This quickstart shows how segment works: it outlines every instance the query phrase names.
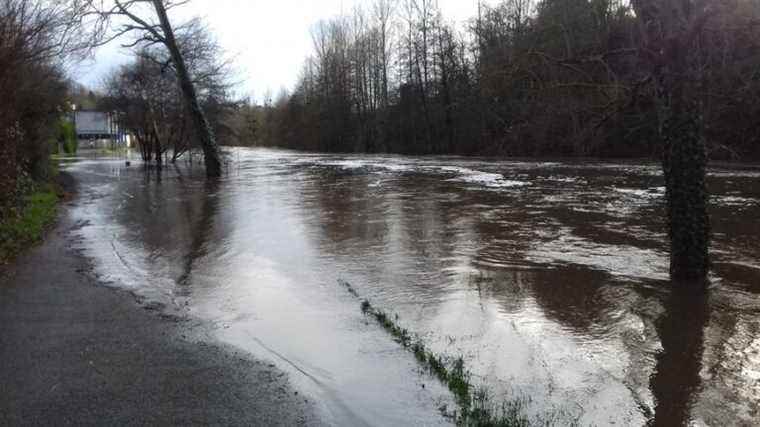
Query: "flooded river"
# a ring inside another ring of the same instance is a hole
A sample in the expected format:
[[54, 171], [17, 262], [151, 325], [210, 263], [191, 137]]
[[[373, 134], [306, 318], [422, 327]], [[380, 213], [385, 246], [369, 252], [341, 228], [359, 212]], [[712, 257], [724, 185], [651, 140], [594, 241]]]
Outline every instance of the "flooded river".
[[713, 235], [711, 290], [706, 296], [670, 291], [664, 218], [664, 184], [657, 164], [495, 161], [442, 157], [396, 157], [316, 155], [283, 151], [238, 149], [230, 152], [231, 163], [227, 175], [217, 183], [206, 182], [202, 169], [184, 164], [159, 171], [125, 166], [122, 159], [81, 159], [65, 166], [82, 182], [81, 197], [72, 214], [84, 225], [78, 232], [83, 251], [94, 260], [96, 273], [113, 286], [132, 291], [149, 307], [190, 319], [204, 339], [219, 340], [272, 362], [287, 372], [304, 397], [315, 402], [328, 425], [438, 425], [452, 422], [440, 415], [439, 407], [453, 404], [449, 393], [417, 365], [413, 357], [361, 313], [358, 300], [338, 284], [345, 280], [373, 305], [398, 316], [399, 321], [439, 354], [463, 356], [477, 383], [487, 384], [497, 399], [525, 398], [531, 417], [553, 412], [582, 425], [642, 425], [655, 420], [661, 425], [753, 425], [760, 414], [760, 170], [740, 167], [710, 169], [709, 181]]

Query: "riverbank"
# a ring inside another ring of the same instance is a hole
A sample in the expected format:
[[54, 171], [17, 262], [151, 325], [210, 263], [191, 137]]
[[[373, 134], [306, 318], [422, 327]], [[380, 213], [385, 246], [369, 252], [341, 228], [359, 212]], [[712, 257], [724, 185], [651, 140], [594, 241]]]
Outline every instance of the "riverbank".
[[58, 214], [58, 223], [41, 245], [20, 256], [13, 264], [0, 268], [0, 425], [76, 424], [135, 424], [318, 425], [311, 408], [289, 385], [286, 375], [270, 365], [225, 347], [196, 341], [192, 338], [186, 321], [161, 315], [138, 305], [131, 294], [106, 287], [93, 276], [89, 260], [75, 250], [72, 232], [82, 227], [71, 218], [65, 205]]

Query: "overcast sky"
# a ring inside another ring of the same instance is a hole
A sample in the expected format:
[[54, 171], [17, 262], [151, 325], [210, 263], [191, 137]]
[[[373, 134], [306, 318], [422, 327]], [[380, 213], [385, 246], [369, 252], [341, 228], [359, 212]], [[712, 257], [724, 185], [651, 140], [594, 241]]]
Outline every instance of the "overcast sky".
[[[247, 94], [253, 93], [259, 100], [268, 88], [275, 95], [280, 88], [290, 88], [294, 85], [304, 59], [312, 50], [310, 28], [320, 20], [350, 12], [356, 4], [372, 4], [369, 0], [195, 0], [178, 12], [184, 16], [174, 16], [175, 22], [190, 16], [200, 16], [204, 19], [234, 62], [236, 70], [242, 83], [239, 92]], [[129, 51], [121, 49], [117, 42], [100, 49], [93, 60], [82, 63], [72, 71], [76, 79], [90, 87], [99, 87], [105, 74], [119, 64], [129, 60]], [[477, 0], [438, 0], [445, 19], [461, 23], [477, 14]]]

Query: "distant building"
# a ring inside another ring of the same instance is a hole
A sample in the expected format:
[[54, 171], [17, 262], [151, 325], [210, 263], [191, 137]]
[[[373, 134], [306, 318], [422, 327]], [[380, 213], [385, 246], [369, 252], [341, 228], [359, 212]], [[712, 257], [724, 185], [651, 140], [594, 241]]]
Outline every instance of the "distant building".
[[110, 113], [94, 111], [76, 111], [75, 121], [77, 136], [81, 139], [110, 139], [114, 135], [115, 131]]
[[77, 136], [79, 140], [89, 141], [91, 146], [104, 146], [110, 144], [123, 144], [128, 146], [129, 139], [120, 124], [118, 112], [84, 111], [76, 111], [74, 115], [74, 120]]

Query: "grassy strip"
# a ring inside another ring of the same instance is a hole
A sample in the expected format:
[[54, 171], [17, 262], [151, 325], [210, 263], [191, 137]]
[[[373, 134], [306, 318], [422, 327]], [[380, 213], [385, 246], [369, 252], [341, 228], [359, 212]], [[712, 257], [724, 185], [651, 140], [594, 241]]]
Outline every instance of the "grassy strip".
[[[377, 323], [391, 335], [395, 341], [414, 354], [415, 358], [430, 374], [434, 376], [452, 392], [459, 407], [459, 413], [450, 414], [460, 426], [505, 427], [525, 427], [535, 425], [552, 425], [552, 421], [538, 420], [531, 421], [524, 413], [525, 406], [529, 401], [525, 399], [515, 399], [498, 404], [492, 401], [489, 391], [484, 387], [475, 387], [471, 381], [472, 375], [466, 368], [462, 356], [451, 360], [428, 349], [418, 336], [413, 336], [408, 330], [397, 323], [399, 319], [397, 315], [393, 318], [383, 311], [373, 307], [369, 300], [365, 299], [361, 303], [361, 309], [364, 314], [375, 319]], [[359, 294], [348, 282], [338, 282], [347, 289], [349, 293], [358, 298]], [[446, 413], [446, 408], [442, 408], [442, 412]]]
[[0, 263], [8, 262], [25, 248], [41, 240], [46, 227], [55, 219], [57, 208], [58, 196], [52, 185], [47, 185], [24, 197], [24, 207], [20, 213], [12, 214], [7, 218], [0, 219]]

